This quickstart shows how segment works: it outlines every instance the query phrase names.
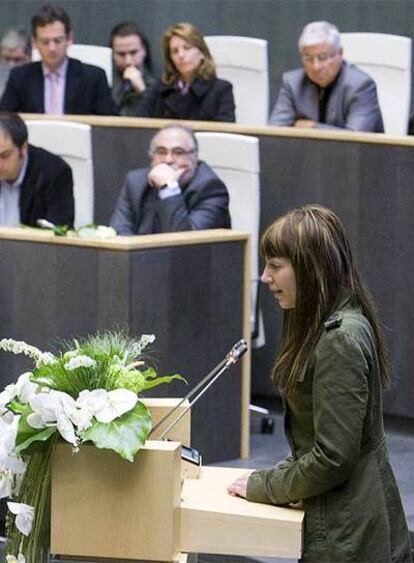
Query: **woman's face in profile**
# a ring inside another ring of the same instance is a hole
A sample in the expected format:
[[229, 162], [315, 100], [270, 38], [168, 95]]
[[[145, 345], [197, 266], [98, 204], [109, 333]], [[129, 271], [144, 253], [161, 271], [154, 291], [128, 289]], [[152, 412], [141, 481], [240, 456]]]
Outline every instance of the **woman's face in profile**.
[[170, 41], [169, 46], [170, 58], [183, 81], [188, 83], [192, 81], [197, 72], [200, 65], [204, 59], [203, 53], [195, 46], [178, 36], [173, 36]]
[[288, 258], [277, 257], [273, 258], [267, 258], [265, 267], [261, 278], [262, 282], [267, 284], [282, 309], [291, 309], [295, 308], [296, 300], [296, 280], [295, 273], [290, 260]]

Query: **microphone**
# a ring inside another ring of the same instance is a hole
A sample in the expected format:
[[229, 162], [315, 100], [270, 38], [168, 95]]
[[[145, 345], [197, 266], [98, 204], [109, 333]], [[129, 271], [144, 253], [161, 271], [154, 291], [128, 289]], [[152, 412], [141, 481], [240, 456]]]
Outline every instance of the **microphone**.
[[199, 392], [186, 408], [182, 411], [162, 433], [158, 439], [162, 440], [170, 431], [185, 415], [191, 407], [195, 405], [204, 394], [215, 382], [221, 375], [225, 371], [232, 365], [236, 363], [244, 354], [248, 349], [247, 343], [243, 338], [233, 345], [233, 346], [222, 361], [218, 364], [191, 390], [184, 396], [182, 400], [161, 419], [152, 429], [149, 435], [150, 436], [168, 419], [175, 413], [184, 402], [194, 396], [199, 390]]

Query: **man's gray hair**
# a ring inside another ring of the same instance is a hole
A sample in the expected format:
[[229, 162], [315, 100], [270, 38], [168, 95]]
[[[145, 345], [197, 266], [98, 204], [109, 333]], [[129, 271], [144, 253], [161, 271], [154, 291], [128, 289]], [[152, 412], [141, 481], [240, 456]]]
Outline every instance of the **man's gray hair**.
[[340, 34], [336, 26], [326, 21], [318, 21], [310, 23], [305, 26], [299, 38], [298, 44], [300, 52], [305, 47], [316, 45], [323, 42], [328, 42], [333, 48], [336, 54], [341, 49], [341, 43]]
[[171, 123], [159, 129], [159, 130], [152, 138], [150, 143], [149, 152], [150, 155], [154, 153], [154, 148], [155, 140], [158, 134], [163, 131], [170, 129], [178, 129], [184, 131], [192, 141], [192, 146], [191, 150], [194, 150], [195, 155], [199, 154], [198, 153], [198, 144], [197, 139], [192, 128], [178, 123]]
[[0, 44], [0, 48], [15, 49], [19, 47], [23, 50], [26, 55], [31, 55], [31, 45], [30, 38], [27, 32], [22, 28], [11, 28], [5, 33], [1, 39]]

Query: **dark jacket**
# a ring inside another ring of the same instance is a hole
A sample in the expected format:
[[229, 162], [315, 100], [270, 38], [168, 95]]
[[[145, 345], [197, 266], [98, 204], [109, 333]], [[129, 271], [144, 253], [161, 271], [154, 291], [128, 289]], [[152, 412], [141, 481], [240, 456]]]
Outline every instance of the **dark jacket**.
[[270, 125], [293, 126], [297, 119], [308, 119], [316, 122], [316, 127], [330, 129], [339, 128], [353, 131], [384, 132], [383, 122], [379, 105], [375, 82], [369, 75], [354, 65], [344, 62], [340, 73], [332, 86], [327, 104], [325, 122], [319, 123], [319, 104], [320, 88], [308, 79], [303, 68], [283, 73], [282, 84], [278, 98], [269, 120]]
[[148, 70], [144, 67], [142, 70], [142, 78], [146, 87], [146, 89], [142, 92], [136, 92], [127, 81], [122, 80], [115, 66], [113, 72], [113, 77], [112, 96], [120, 115], [125, 116], [136, 116], [140, 114], [140, 109], [154, 84], [155, 84], [156, 80]]
[[37, 219], [44, 218], [55, 224], [66, 224], [73, 227], [74, 217], [74, 204], [72, 171], [68, 164], [61, 158], [41, 148], [29, 145], [28, 156], [28, 164], [21, 187], [20, 196], [20, 219], [23, 224], [35, 226]]
[[235, 105], [232, 86], [229, 82], [217, 78], [207, 81], [198, 78], [193, 81], [187, 94], [182, 95], [175, 85], [166, 85], [162, 81], [158, 81], [149, 94], [139, 114], [142, 117], [151, 117], [173, 119], [181, 119], [211, 121], [235, 122]]
[[305, 519], [303, 563], [411, 563], [408, 533], [400, 498], [393, 473], [389, 463], [383, 428], [379, 368], [372, 329], [366, 318], [356, 309], [346, 303], [340, 313], [339, 321], [330, 325], [322, 335], [308, 363], [303, 380], [297, 384], [297, 393], [286, 401], [286, 428], [293, 456], [270, 470], [254, 472], [248, 480], [247, 498], [252, 501], [282, 505], [303, 500]]
[[[95, 66], [83, 63], [76, 59], [69, 58], [68, 63], [66, 79], [64, 110], [64, 114], [107, 115], [116, 115], [117, 111], [110, 91], [105, 73], [102, 69]], [[6, 111], [32, 113], [44, 113], [44, 79], [41, 62], [34, 62], [12, 69], [4, 92], [0, 102], [0, 111]]]
[[170, 232], [218, 228], [230, 228], [230, 219], [228, 207], [229, 201], [228, 193], [224, 184], [211, 169], [204, 162], [199, 162], [194, 175], [188, 184], [182, 188], [182, 193], [165, 199], [158, 199], [157, 190], [148, 185], [148, 179], [149, 168], [130, 171], [127, 175], [110, 222], [111, 226], [121, 235], [149, 234], [159, 232]]

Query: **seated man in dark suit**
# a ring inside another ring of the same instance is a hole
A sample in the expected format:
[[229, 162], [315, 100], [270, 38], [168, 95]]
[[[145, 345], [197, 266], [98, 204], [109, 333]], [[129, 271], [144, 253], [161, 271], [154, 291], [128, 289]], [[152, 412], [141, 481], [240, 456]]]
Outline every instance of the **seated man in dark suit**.
[[45, 219], [55, 224], [72, 226], [74, 221], [74, 204], [72, 171], [63, 159], [43, 149], [28, 145], [28, 132], [25, 124], [17, 114], [0, 114], [0, 226], [18, 226], [22, 224], [36, 226], [37, 219]]
[[230, 219], [228, 207], [229, 201], [228, 193], [224, 184], [207, 164], [198, 160], [198, 146], [193, 132], [190, 128], [177, 124], [171, 124], [162, 128], [151, 140], [149, 154], [152, 160], [150, 168], [131, 170], [127, 175], [111, 220], [111, 225], [120, 235], [130, 235], [217, 228], [230, 228]]
[[284, 73], [281, 88], [276, 104], [270, 117], [269, 124], [307, 128], [337, 128], [355, 131], [384, 132], [383, 122], [379, 106], [375, 82], [370, 76], [355, 66], [344, 61], [339, 32], [335, 26], [327, 22], [322, 21], [309, 23], [304, 29], [299, 39], [299, 49], [304, 67]]
[[32, 37], [33, 43], [40, 53], [41, 62], [34, 62], [12, 69], [0, 103], [0, 110], [7, 111], [33, 113], [117, 115], [117, 111], [112, 99], [105, 73], [102, 69], [67, 57], [67, 50], [73, 41], [69, 16], [62, 8], [45, 5], [32, 17]]

